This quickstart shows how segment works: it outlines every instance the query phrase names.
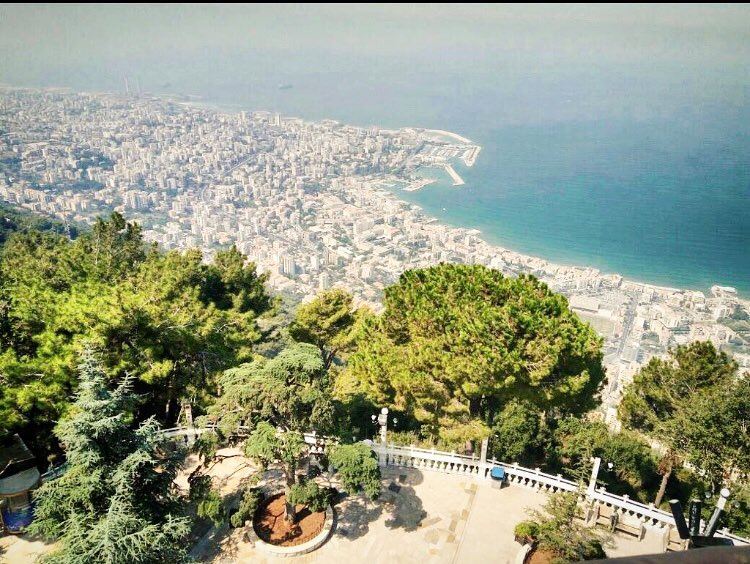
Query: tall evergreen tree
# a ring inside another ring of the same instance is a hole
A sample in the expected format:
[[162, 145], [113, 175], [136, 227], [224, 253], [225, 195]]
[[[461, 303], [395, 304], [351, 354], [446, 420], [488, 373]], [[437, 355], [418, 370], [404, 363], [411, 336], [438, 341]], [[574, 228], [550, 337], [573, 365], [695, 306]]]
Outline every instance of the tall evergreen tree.
[[[236, 432], [242, 426], [250, 427], [251, 432], [245, 443], [245, 454], [265, 467], [275, 462], [280, 464], [285, 477], [285, 489], [287, 496], [296, 482], [296, 474], [300, 459], [306, 449], [302, 433], [312, 431], [326, 432], [332, 425], [333, 406], [330, 381], [317, 347], [309, 344], [296, 344], [286, 349], [271, 360], [260, 359], [226, 371], [219, 379], [221, 395], [209, 411], [209, 418], [214, 420], [222, 433], [228, 436]], [[287, 503], [287, 518], [294, 520], [294, 508]]]
[[329, 368], [337, 355], [350, 349], [355, 339], [354, 326], [361, 313], [354, 309], [352, 295], [341, 289], [335, 288], [319, 294], [311, 301], [300, 306], [296, 312], [295, 317], [289, 328], [289, 334], [295, 341], [310, 343], [318, 347], [326, 367]]
[[357, 342], [357, 350], [349, 357], [347, 371], [337, 384], [341, 393], [365, 393], [375, 404], [391, 406], [410, 414], [421, 424], [423, 432], [445, 443], [458, 445], [487, 436], [495, 414], [512, 398], [527, 400], [543, 412], [582, 413], [596, 406], [598, 391], [604, 377], [600, 337], [568, 308], [567, 300], [533, 277], [507, 278], [498, 271], [478, 265], [441, 264], [433, 267], [403, 272], [398, 283], [385, 289], [385, 312], [368, 320]]
[[67, 457], [66, 470], [59, 478], [44, 483], [35, 494], [35, 518], [29, 532], [59, 542], [59, 548], [45, 558], [46, 562], [63, 564], [101, 562], [113, 564], [179, 562], [185, 558], [185, 539], [189, 531], [189, 519], [180, 516], [180, 506], [173, 492], [173, 482], [184, 453], [177, 450], [160, 435], [158, 426], [152, 418], [134, 428], [130, 414], [135, 399], [131, 391], [132, 379], [126, 379], [113, 391], [109, 390], [102, 365], [92, 352], [86, 350], [80, 364], [80, 388], [69, 416], [60, 423], [56, 431]]
[[711, 342], [696, 342], [676, 347], [666, 359], [654, 358], [634, 376], [633, 382], [627, 387], [618, 410], [619, 418], [626, 427], [643, 433], [660, 442], [665, 448], [659, 467], [662, 479], [655, 501], [656, 506], [661, 503], [671, 476], [681, 459], [687, 459], [702, 471], [707, 483], [720, 483], [728, 469], [744, 462], [747, 473], [747, 450], [746, 430], [748, 425], [746, 408], [741, 408], [743, 391], [741, 382], [737, 374], [738, 366], [726, 353], [718, 351]]
[[[319, 351], [313, 344], [301, 343], [288, 347], [271, 360], [259, 359], [224, 372], [219, 379], [221, 394], [209, 411], [208, 419], [217, 424], [220, 433], [226, 437], [238, 434], [249, 429], [250, 433], [244, 444], [244, 453], [264, 468], [277, 463], [283, 472], [286, 500], [286, 519], [294, 521], [296, 508], [288, 500], [302, 492], [304, 485], [297, 482], [297, 473], [301, 459], [308, 451], [303, 434], [310, 431], [325, 433], [331, 430], [333, 422], [332, 386]], [[352, 493], [362, 490], [373, 499], [380, 492], [380, 471], [369, 447], [361, 445], [331, 445], [329, 462], [337, 469], [346, 490]], [[210, 445], [212, 440], [204, 434], [200, 444]], [[215, 453], [214, 448], [207, 448], [204, 453]]]

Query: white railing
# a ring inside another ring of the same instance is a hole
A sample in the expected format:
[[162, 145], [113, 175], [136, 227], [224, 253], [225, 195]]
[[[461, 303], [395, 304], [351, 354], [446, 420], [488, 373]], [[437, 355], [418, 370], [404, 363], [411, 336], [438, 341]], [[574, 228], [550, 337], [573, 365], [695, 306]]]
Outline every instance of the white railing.
[[[460, 455], [455, 453], [393, 444], [384, 445], [367, 440], [362, 442], [368, 444], [378, 457], [381, 466], [398, 466], [465, 476], [472, 476], [480, 480], [491, 480], [490, 473], [493, 467], [500, 466], [505, 470], [507, 482], [511, 485], [548, 493], [579, 490], [578, 484], [561, 476], [548, 474], [538, 469], [525, 468], [515, 463], [509, 464], [490, 459], [484, 462], [475, 456]], [[657, 508], [652, 504], [645, 504], [607, 492], [603, 487], [591, 491], [585, 490], [582, 500], [591, 507], [606, 509], [609, 515], [615, 515], [618, 528], [632, 531], [646, 527], [664, 529], [666, 538], [673, 534], [675, 525], [672, 515]], [[187, 445], [192, 444], [198, 436], [215, 428], [172, 427], [161, 431], [167, 437], [180, 439]], [[335, 440], [312, 433], [304, 433], [306, 443], [322, 452], [326, 441]], [[740, 537], [723, 528], [715, 534], [733, 541], [735, 545], [750, 545], [750, 540]]]
[[[395, 466], [460, 475], [473, 476], [481, 480], [491, 480], [490, 473], [493, 467], [500, 466], [505, 470], [508, 483], [512, 485], [549, 493], [560, 491], [576, 491], [580, 488], [576, 483], [561, 476], [548, 474], [538, 469], [528, 469], [515, 464], [508, 464], [492, 459], [483, 462], [475, 456], [468, 456], [431, 449], [424, 449], [411, 446], [384, 445], [370, 441], [363, 441], [369, 444], [378, 457], [381, 466]], [[646, 527], [664, 529], [666, 536], [670, 535], [675, 526], [674, 519], [670, 513], [660, 510], [652, 504], [645, 504], [629, 499], [628, 495], [620, 496], [607, 492], [603, 487], [592, 491], [585, 491], [584, 502], [592, 506], [598, 505], [608, 509], [608, 514], [617, 516], [613, 521], [618, 528], [631, 531], [640, 536], [639, 531]], [[730, 539], [737, 545], [749, 545], [750, 540], [737, 536], [724, 529], [717, 532], [717, 536]]]
[[[195, 439], [206, 432], [215, 430], [215, 426], [211, 425], [203, 428], [185, 427], [175, 427], [161, 430], [160, 433], [169, 438], [181, 439], [187, 445], [191, 445]], [[303, 437], [306, 444], [321, 449], [320, 452], [322, 452], [324, 442], [329, 439], [313, 432], [303, 433]], [[238, 426], [240, 436], [245, 431], [249, 431], [249, 427]]]

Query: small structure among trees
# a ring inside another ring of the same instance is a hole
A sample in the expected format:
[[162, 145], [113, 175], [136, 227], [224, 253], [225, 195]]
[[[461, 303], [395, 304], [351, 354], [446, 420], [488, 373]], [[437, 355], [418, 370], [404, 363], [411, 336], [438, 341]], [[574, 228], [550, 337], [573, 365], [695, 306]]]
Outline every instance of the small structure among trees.
[[34, 456], [29, 450], [19, 435], [15, 434], [0, 442], [0, 529], [13, 533], [22, 532], [31, 522], [33, 517], [30, 492], [40, 484], [40, 475]]

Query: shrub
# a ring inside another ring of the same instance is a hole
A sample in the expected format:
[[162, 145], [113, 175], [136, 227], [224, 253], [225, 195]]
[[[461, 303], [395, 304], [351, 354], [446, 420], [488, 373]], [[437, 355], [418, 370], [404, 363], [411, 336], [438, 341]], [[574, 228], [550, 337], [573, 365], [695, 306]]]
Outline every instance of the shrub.
[[298, 483], [291, 487], [288, 497], [289, 502], [296, 505], [304, 505], [314, 512], [323, 511], [329, 503], [329, 493], [326, 489], [321, 489], [316, 482], [310, 480]]
[[533, 521], [527, 520], [526, 521], [522, 521], [517, 524], [514, 529], [515, 539], [527, 541], [536, 539], [539, 531], [539, 524]]
[[256, 488], [249, 488], [244, 493], [237, 511], [232, 514], [230, 518], [230, 525], [235, 528], [242, 527], [245, 522], [252, 519], [257, 509], [262, 501], [262, 495]]
[[362, 491], [372, 500], [376, 499], [381, 489], [381, 476], [377, 459], [369, 447], [361, 443], [352, 445], [337, 445], [329, 450], [329, 463], [336, 471], [343, 484], [343, 488], [349, 495]]
[[202, 518], [210, 519], [215, 526], [221, 525], [226, 520], [226, 513], [221, 496], [214, 490], [210, 490], [199, 502], [197, 506], [197, 515]]
[[609, 537], [575, 522], [575, 518], [578, 510], [577, 494], [573, 492], [559, 492], [549, 496], [542, 512], [535, 510], [530, 511], [530, 516], [538, 527], [537, 538], [540, 548], [552, 552], [560, 561], [573, 562], [595, 558], [597, 554], [603, 554], [602, 541], [609, 542]]

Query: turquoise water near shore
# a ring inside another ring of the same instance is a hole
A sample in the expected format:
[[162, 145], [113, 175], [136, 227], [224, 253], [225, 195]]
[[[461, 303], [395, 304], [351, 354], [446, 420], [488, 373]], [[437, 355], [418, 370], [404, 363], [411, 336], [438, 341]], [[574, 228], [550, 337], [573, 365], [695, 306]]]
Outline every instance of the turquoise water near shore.
[[[331, 118], [360, 125], [378, 124], [385, 127], [418, 126], [446, 129], [464, 135], [483, 147], [476, 164], [469, 169], [460, 162], [453, 165], [467, 184], [455, 188], [446, 174], [427, 174], [440, 180], [416, 192], [395, 191], [399, 197], [422, 207], [425, 212], [450, 225], [480, 229], [488, 242], [560, 263], [594, 267], [647, 283], [706, 291], [712, 284], [733, 285], [743, 296], [750, 296], [750, 109], [731, 100], [721, 103], [695, 105], [683, 94], [655, 110], [603, 111], [593, 120], [578, 112], [564, 119], [557, 100], [548, 100], [553, 107], [537, 114], [521, 111], [530, 104], [517, 104], [516, 120], [493, 110], [506, 99], [487, 97], [479, 99], [464, 90], [435, 102], [431, 87], [415, 80], [410, 90], [383, 77], [379, 82], [363, 77], [361, 85], [331, 92], [318, 77], [298, 81], [293, 92], [259, 88], [236, 98], [227, 95], [231, 88], [210, 97], [229, 109], [271, 108], [310, 119]], [[545, 99], [530, 102], [545, 105]]]
[[[327, 118], [364, 126], [400, 127], [413, 126], [454, 131], [483, 146], [474, 168], [454, 165], [467, 184], [455, 189], [447, 177], [417, 192], [397, 192], [446, 224], [480, 229], [488, 242], [557, 262], [595, 267], [644, 282], [706, 291], [711, 284], [731, 285], [750, 297], [750, 71], [749, 8], [741, 6], [509, 7], [505, 6], [403, 7], [180, 7], [35, 9], [10, 13], [0, 48], [8, 54], [0, 68], [0, 78], [9, 84], [123, 91], [123, 76], [149, 93], [197, 95], [203, 102], [238, 111], [264, 109], [313, 120]], [[23, 36], [23, 29], [35, 29], [33, 46]]]
[[676, 123], [634, 124], [567, 123], [550, 126], [515, 126], [479, 133], [474, 138], [483, 143], [483, 150], [473, 169], [455, 165], [467, 184], [456, 189], [446, 178], [418, 192], [401, 196], [451, 224], [479, 228], [489, 242], [563, 263], [594, 266], [608, 272], [617, 272], [644, 282], [705, 290], [713, 283], [734, 285], [746, 296], [750, 291], [750, 174], [747, 139], [730, 142], [718, 131], [718, 140]]

